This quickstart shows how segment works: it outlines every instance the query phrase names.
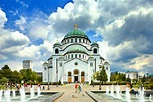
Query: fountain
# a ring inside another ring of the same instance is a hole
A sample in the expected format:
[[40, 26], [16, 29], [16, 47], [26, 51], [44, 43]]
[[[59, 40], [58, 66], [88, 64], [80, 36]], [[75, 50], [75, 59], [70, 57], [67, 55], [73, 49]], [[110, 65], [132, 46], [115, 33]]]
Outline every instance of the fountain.
[[40, 87], [37, 87], [37, 96], [40, 96], [41, 91], [40, 93]]
[[126, 100], [127, 102], [131, 102], [130, 93], [129, 94], [130, 90], [127, 86], [126, 88]]
[[138, 95], [139, 93], [138, 97], [140, 102], [144, 102], [144, 87], [141, 86], [138, 90]]
[[[35, 96], [34, 89], [34, 85], [31, 89], [30, 87], [30, 94], [29, 92], [25, 92], [25, 90], [24, 86], [21, 86], [20, 90], [19, 88], [19, 92], [14, 90], [13, 89], [11, 93], [10, 89], [6, 88], [6, 90], [2, 91], [4, 90], [0, 90], [0, 102], [47, 102], [52, 101], [61, 96], [63, 93], [53, 92], [42, 92], [42, 94], [39, 86], [37, 89], [37, 96]], [[4, 95], [3, 93], [4, 91]]]
[[25, 101], [25, 93], [24, 86], [22, 86], [20, 90], [21, 102]]
[[121, 99], [120, 90], [120, 86], [118, 85], [116, 85], [116, 94], [118, 99]]
[[106, 92], [107, 96], [109, 93], [109, 89], [110, 88], [106, 87]]
[[16, 96], [15, 90], [12, 90], [13, 96], [14, 99]]
[[0, 90], [0, 102], [2, 99], [2, 92], [4, 91]]
[[10, 90], [5, 90], [4, 92], [5, 102], [10, 102]]
[[[132, 93], [130, 93], [130, 89], [131, 88], [127, 87], [126, 86], [125, 93], [120, 92], [120, 86], [118, 85], [116, 85], [116, 94], [113, 93], [115, 93], [113, 89], [114, 86], [112, 85], [109, 90], [109, 87], [106, 87], [106, 91], [105, 95], [102, 91], [102, 93], [98, 93], [95, 91], [91, 91], [94, 93], [100, 96], [102, 96], [102, 99], [99, 98], [99, 100], [107, 100], [109, 102], [153, 102], [152, 95], [153, 91], [144, 91], [144, 87], [139, 88], [137, 93], [137, 91], [132, 91]], [[90, 94], [89, 92], [89, 96], [91, 96]], [[93, 94], [93, 98], [95, 97]], [[110, 94], [109, 92], [110, 89]]]
[[30, 89], [30, 94], [31, 98], [34, 98], [34, 87], [33, 85]]
[[113, 85], [111, 87], [111, 96], [115, 97], [114, 96], [114, 94]]
[[151, 96], [151, 95], [150, 93], [149, 100], [150, 101], [152, 101]]

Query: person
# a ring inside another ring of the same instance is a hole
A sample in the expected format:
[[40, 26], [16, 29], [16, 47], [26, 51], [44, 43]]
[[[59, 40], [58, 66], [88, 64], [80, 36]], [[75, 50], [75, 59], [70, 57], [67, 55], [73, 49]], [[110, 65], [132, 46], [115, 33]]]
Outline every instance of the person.
[[75, 91], [77, 94], [78, 84], [76, 81], [75, 87]]
[[[79, 88], [79, 89], [80, 94], [82, 91], [83, 85], [84, 84], [80, 83]], [[84, 96], [84, 94], [81, 95]]]

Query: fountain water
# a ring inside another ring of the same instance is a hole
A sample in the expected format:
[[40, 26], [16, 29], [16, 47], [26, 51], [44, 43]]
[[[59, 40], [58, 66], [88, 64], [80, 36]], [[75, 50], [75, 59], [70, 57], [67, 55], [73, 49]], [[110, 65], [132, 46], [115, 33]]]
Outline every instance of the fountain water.
[[129, 92], [130, 90], [127, 86], [126, 88], [126, 100], [127, 102], [131, 102], [130, 93]]
[[30, 94], [31, 98], [34, 98], [34, 87], [33, 85], [30, 89]]
[[151, 95], [150, 93], [149, 100], [149, 101], [153, 101], [151, 99]]
[[111, 87], [111, 96], [115, 97], [114, 96], [114, 93], [113, 84]]
[[12, 90], [13, 94], [13, 98], [17, 97], [16, 96], [15, 90]]
[[136, 98], [138, 98], [138, 94], [136, 92]]
[[139, 93], [138, 99], [139, 97], [139, 102], [144, 102], [144, 87], [140, 87], [138, 90], [138, 95]]
[[40, 96], [41, 91], [40, 93], [40, 87], [37, 87], [37, 96]]
[[25, 101], [25, 93], [24, 86], [22, 86], [20, 90], [21, 102]]
[[109, 93], [109, 89], [110, 88], [106, 87], [106, 92], [107, 96]]
[[118, 99], [121, 99], [120, 90], [120, 86], [118, 84], [116, 87], [116, 94]]
[[4, 92], [5, 102], [10, 102], [10, 90], [5, 90]]
[[4, 91], [0, 90], [0, 102], [2, 99], [2, 92]]

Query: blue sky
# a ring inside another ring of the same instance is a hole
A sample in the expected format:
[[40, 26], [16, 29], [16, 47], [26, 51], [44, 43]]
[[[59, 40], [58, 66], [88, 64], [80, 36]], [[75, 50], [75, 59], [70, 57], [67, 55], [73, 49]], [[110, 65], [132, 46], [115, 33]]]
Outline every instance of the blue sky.
[[100, 53], [106, 60], [110, 62], [111, 66], [111, 71], [120, 71], [124, 72], [129, 71], [137, 71], [141, 74], [148, 72], [153, 74], [153, 44], [152, 46], [153, 39], [152, 35], [153, 31], [151, 27], [153, 23], [153, 0], [136, 0], [138, 1], [128, 0], [124, 1], [118, 0], [78, 0], [37, 0], [37, 2], [33, 0], [0, 0], [0, 39], [1, 43], [0, 60], [0, 68], [6, 64], [8, 64], [12, 70], [20, 70], [22, 67], [22, 60], [29, 59], [33, 61], [34, 70], [38, 71], [42, 71], [42, 63], [50, 57], [52, 53], [52, 47], [55, 42], [62, 40], [65, 34], [73, 29], [73, 24], [78, 24], [80, 29], [85, 32], [92, 42], [97, 42], [100, 47]]

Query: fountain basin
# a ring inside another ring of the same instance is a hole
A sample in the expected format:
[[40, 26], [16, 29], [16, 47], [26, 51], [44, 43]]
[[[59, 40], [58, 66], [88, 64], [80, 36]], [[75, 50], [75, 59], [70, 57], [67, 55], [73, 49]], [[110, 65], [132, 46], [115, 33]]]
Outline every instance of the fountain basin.
[[[122, 99], [118, 99], [116, 96], [115, 98], [116, 94], [116, 91], [114, 91], [114, 95], [115, 95], [114, 97], [112, 97], [110, 91], [109, 94], [106, 94], [106, 91], [87, 91], [86, 93], [94, 100], [96, 101], [94, 102], [102, 102], [100, 101], [107, 102], [128, 102], [126, 100], [126, 96], [125, 91], [122, 91], [121, 94]], [[151, 94], [153, 96], [153, 92], [153, 91], [145, 91], [145, 96], [144, 100], [146, 100], [143, 102], [152, 102], [153, 101], [153, 98], [152, 96], [152, 99], [151, 98], [152, 101], [150, 101], [149, 100], [149, 95]], [[130, 93], [131, 102], [139, 102], [139, 100], [136, 96], [136, 93], [139, 93], [137, 91], [133, 93]]]
[[[34, 92], [34, 97], [32, 98], [31, 99], [30, 92], [26, 92], [25, 94], [25, 98], [24, 102], [51, 102], [55, 100], [60, 97], [63, 93], [61, 92], [40, 92], [42, 93], [38, 96], [37, 97], [37, 92]], [[12, 96], [13, 94], [12, 90], [10, 93], [11, 97], [10, 95], [10, 102], [21, 102], [21, 98], [20, 93], [19, 91], [15, 91], [16, 95], [15, 97]], [[0, 102], [5, 102], [4, 97], [2, 97], [2, 100]]]

